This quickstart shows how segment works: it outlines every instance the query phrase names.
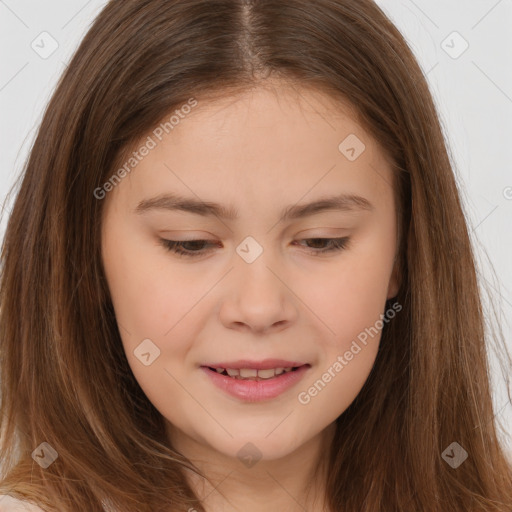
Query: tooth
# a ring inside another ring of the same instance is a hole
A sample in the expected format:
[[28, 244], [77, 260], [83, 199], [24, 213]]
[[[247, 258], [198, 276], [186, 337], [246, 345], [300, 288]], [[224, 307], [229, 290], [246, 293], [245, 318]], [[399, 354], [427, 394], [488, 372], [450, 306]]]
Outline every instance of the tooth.
[[240, 375], [242, 378], [253, 377], [257, 377], [258, 375], [258, 370], [254, 369], [240, 369]]
[[284, 368], [280, 368], [260, 370], [254, 369], [240, 369], [218, 368], [214, 369], [219, 373], [226, 371], [229, 376], [235, 378], [240, 379], [253, 380], [270, 379], [283, 373], [291, 371], [293, 367]]
[[258, 376], [259, 377], [267, 379], [267, 378], [271, 378], [275, 376], [275, 370], [273, 369], [267, 369], [265, 370], [258, 370], [257, 374]]

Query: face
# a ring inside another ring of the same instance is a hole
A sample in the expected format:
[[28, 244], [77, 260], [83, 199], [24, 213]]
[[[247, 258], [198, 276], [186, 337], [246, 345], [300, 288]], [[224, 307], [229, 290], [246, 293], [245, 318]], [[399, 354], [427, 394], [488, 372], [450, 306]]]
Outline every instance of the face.
[[[286, 456], [321, 435], [354, 400], [369, 375], [377, 353], [386, 299], [396, 296], [398, 284], [394, 266], [397, 242], [391, 163], [373, 139], [356, 122], [349, 111], [320, 93], [303, 89], [298, 94], [285, 86], [259, 89], [229, 98], [200, 102], [193, 108], [184, 108], [172, 128], [152, 130], [134, 150], [140, 158], [123, 179], [106, 194], [102, 236], [103, 263], [126, 356], [140, 387], [166, 420], [171, 442], [190, 442], [230, 457], [240, 457], [244, 450], [254, 450], [264, 461]], [[219, 373], [214, 369], [228, 367], [233, 375], [240, 367], [242, 379]]]

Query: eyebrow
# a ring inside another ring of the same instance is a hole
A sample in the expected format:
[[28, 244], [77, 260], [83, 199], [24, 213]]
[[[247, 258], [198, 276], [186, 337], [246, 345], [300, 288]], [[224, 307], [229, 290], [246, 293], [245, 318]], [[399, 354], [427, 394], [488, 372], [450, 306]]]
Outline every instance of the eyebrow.
[[[133, 211], [140, 214], [153, 210], [181, 211], [203, 216], [216, 216], [223, 219], [234, 220], [238, 219], [238, 212], [233, 206], [229, 207], [213, 202], [184, 197], [177, 194], [163, 194], [158, 196], [142, 200]], [[301, 218], [327, 211], [342, 211], [346, 212], [365, 211], [374, 211], [374, 207], [366, 198], [352, 194], [340, 194], [320, 198], [310, 203], [288, 206], [282, 211], [279, 222]]]

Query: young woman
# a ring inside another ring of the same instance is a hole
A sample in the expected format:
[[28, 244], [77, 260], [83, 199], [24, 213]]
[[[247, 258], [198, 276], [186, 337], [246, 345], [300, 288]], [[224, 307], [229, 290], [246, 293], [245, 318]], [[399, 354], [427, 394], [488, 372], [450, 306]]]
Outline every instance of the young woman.
[[51, 99], [29, 158], [6, 231], [2, 255], [1, 308], [1, 511], [30, 503], [33, 511], [259, 511], [273, 508], [292, 511], [461, 511], [510, 512], [512, 505], [512, 465], [500, 443], [491, 397], [484, 316], [468, 229], [441, 127], [424, 75], [399, 31], [371, 0], [204, 1], [128, 0], [109, 2], [84, 38]]

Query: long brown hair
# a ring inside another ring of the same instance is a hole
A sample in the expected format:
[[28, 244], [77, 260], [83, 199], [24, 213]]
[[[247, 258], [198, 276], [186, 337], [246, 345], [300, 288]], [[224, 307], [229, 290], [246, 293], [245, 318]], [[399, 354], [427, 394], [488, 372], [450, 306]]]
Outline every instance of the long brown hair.
[[[124, 512], [205, 510], [188, 485], [184, 472], [197, 468], [168, 444], [163, 418], [140, 389], [125, 356], [101, 262], [102, 203], [93, 192], [109, 180], [126, 153], [169, 114], [193, 98], [201, 102], [263, 84], [270, 75], [298, 88], [311, 87], [352, 105], [361, 123], [393, 160], [400, 227], [400, 313], [384, 327], [376, 363], [359, 396], [337, 420], [335, 438], [328, 454], [327, 501], [332, 511], [489, 511], [509, 512], [512, 508], [512, 466], [500, 445], [491, 397], [487, 342], [499, 341], [487, 336], [475, 260], [447, 146], [424, 74], [399, 31], [372, 0], [111, 0], [95, 20], [64, 73], [50, 101], [28, 159], [7, 226], [2, 251], [0, 312], [2, 492], [31, 500], [48, 510], [100, 512], [105, 500]], [[456, 441], [469, 457], [455, 469], [443, 454]], [[35, 451], [50, 450], [59, 457], [45, 469], [37, 463]]]

